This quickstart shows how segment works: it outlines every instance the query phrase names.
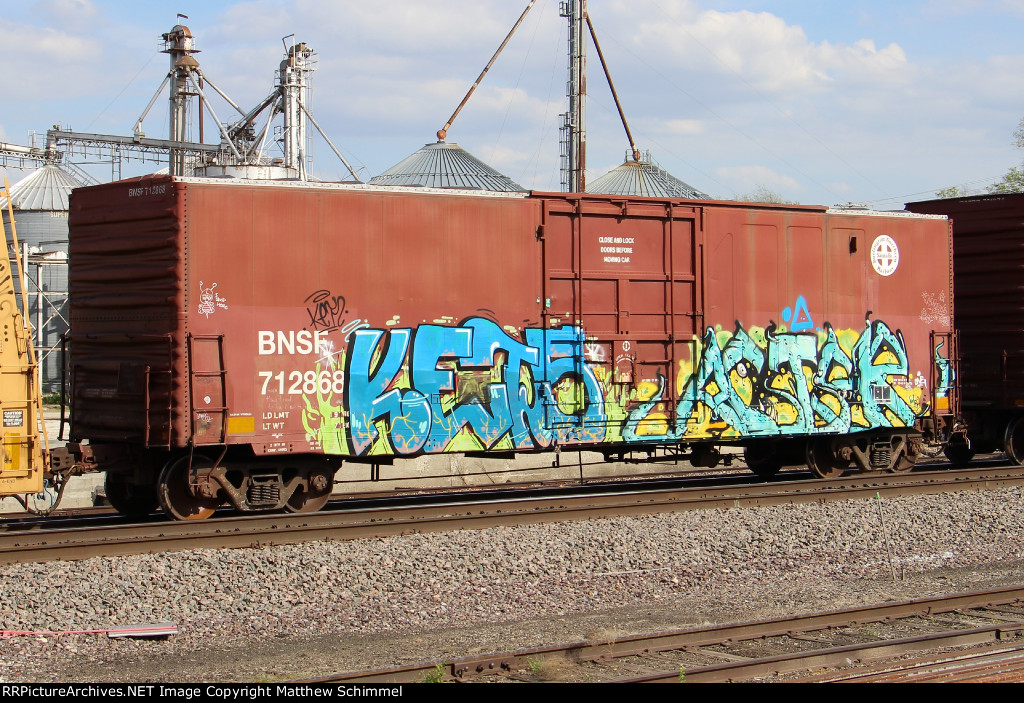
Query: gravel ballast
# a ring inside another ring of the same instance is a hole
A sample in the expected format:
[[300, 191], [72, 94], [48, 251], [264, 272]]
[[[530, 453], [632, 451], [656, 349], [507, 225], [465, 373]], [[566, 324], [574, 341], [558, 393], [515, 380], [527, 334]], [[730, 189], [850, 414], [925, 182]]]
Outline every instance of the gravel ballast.
[[112, 640], [103, 635], [33, 635], [0, 638], [0, 682], [161, 681], [256, 681], [320, 675], [335, 671], [382, 667], [483, 652], [719, 622], [736, 621], [1024, 582], [1024, 517], [1020, 509], [1024, 488], [772, 507], [698, 511], [341, 542], [321, 542], [266, 548], [197, 551], [0, 567], [0, 630], [70, 631], [162, 622], [175, 622], [181, 631], [164, 641]]

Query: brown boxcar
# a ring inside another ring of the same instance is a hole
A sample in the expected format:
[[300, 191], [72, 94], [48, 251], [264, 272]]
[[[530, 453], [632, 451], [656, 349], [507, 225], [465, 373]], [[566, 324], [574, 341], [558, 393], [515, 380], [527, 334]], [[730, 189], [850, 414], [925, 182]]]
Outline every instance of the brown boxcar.
[[954, 463], [965, 464], [978, 452], [1005, 451], [1017, 464], [1024, 463], [1024, 304], [1020, 295], [1024, 287], [1024, 194], [1004, 194], [924, 201], [906, 204], [911, 212], [947, 215], [953, 221], [955, 320], [960, 339], [960, 380], [962, 414], [967, 426], [969, 440], [949, 444], [947, 454]]
[[176, 518], [204, 517], [225, 499], [241, 509], [314, 510], [325, 502], [341, 460], [372, 463], [436, 452], [500, 454], [581, 447], [615, 455], [661, 448], [684, 450], [694, 463], [714, 464], [721, 444], [743, 445], [752, 469], [770, 475], [795, 453], [823, 477], [851, 468], [894, 471], [911, 468], [924, 440], [937, 439], [952, 411], [950, 235], [946, 218], [823, 208], [552, 193], [504, 194], [361, 186], [148, 177], [77, 190], [72, 197], [70, 224], [72, 439], [108, 476], [108, 494], [126, 513], [147, 510], [157, 501]]

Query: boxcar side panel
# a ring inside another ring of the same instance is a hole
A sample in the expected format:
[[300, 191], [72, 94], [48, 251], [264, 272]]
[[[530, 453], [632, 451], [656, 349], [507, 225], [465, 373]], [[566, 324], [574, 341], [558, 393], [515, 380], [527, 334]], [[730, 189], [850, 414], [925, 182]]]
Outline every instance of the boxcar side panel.
[[[288, 188], [189, 183], [189, 317], [193, 338], [221, 336], [227, 405], [224, 430], [228, 443], [252, 444], [257, 453], [321, 452], [362, 457], [534, 446], [518, 406], [524, 402], [536, 405], [533, 370], [542, 347], [531, 339], [540, 321], [540, 269], [536, 204], [527, 199], [321, 188]], [[206, 392], [194, 394], [194, 425], [219, 432], [215, 369], [195, 367], [192, 375], [205, 374]], [[236, 230], [217, 230], [225, 208], [239, 213]]]
[[72, 214], [74, 310], [79, 412], [77, 438], [142, 443], [148, 446], [251, 445], [256, 454], [325, 453], [365, 459], [441, 452], [534, 450], [564, 443], [627, 445], [828, 434], [911, 426], [931, 412], [947, 372], [939, 339], [951, 331], [950, 236], [945, 220], [831, 212], [822, 209], [549, 194], [518, 197], [164, 178], [94, 188]]
[[184, 294], [182, 286], [183, 189], [168, 178], [149, 177], [77, 190], [72, 194], [69, 221], [69, 261], [71, 373], [71, 439], [170, 447], [187, 439], [181, 432], [186, 418], [180, 413], [181, 375], [185, 367], [181, 331]]
[[907, 204], [907, 209], [916, 212], [948, 215], [953, 220], [954, 276], [956, 293], [955, 314], [960, 336], [962, 395], [964, 409], [997, 410], [1013, 411], [1024, 407], [1024, 303], [1021, 296], [1024, 282], [1024, 194], [1005, 195], [937, 200]]
[[908, 427], [931, 412], [937, 384], [950, 384], [935, 377], [932, 332], [948, 335], [951, 330], [948, 227], [941, 220], [848, 214], [800, 209], [711, 206], [706, 215], [708, 314], [697, 374], [691, 381], [697, 407], [708, 410], [704, 431], [722, 437], [831, 434], [890, 427]]

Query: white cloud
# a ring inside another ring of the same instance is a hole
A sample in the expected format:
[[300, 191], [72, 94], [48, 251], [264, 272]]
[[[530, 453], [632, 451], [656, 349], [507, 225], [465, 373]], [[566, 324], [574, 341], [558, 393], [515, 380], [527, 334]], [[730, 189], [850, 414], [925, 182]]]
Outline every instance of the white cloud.
[[103, 69], [103, 45], [99, 40], [86, 36], [77, 36], [54, 28], [17, 24], [0, 19], [0, 59], [9, 78], [19, 76], [25, 78], [5, 81], [6, 105], [14, 104], [20, 100], [34, 100], [42, 98], [69, 97], [83, 94], [95, 89], [94, 77]]
[[708, 72], [751, 84], [761, 90], [780, 94], [790, 91], [808, 91], [819, 90], [841, 77], [864, 75], [873, 80], [904, 80], [907, 61], [904, 51], [894, 43], [879, 50], [869, 37], [850, 44], [815, 43], [808, 39], [803, 29], [767, 12], [722, 12], [710, 10], [701, 12], [681, 11], [673, 13], [667, 22], [664, 16], [642, 22], [633, 37], [634, 45], [650, 56], [649, 60], [658, 65], [667, 64], [670, 71], [679, 70]]
[[[949, 37], [982, 36], [990, 26], [1012, 24], [1024, 7], [1024, 0], [929, 0], [900, 7], [894, 15], [867, 4], [861, 11], [879, 20], [850, 27], [804, 24], [781, 3], [775, 12], [721, 11], [709, 0], [590, 0], [590, 10], [637, 145], [652, 152], [664, 168], [708, 193], [743, 193], [761, 185], [803, 202], [829, 202], [924, 190], [922, 180], [939, 187], [988, 174], [997, 177], [1024, 154], [1010, 146], [1011, 133], [1024, 112], [1024, 54], [1009, 35], [990, 45], [957, 46]], [[192, 0], [166, 11], [121, 12], [121, 0], [41, 0], [0, 22], [0, 57], [8, 72], [7, 101], [19, 107], [2, 115], [8, 141], [24, 141], [28, 129], [44, 130], [58, 120], [87, 131], [127, 133], [168, 70], [158, 36], [170, 29], [175, 9], [190, 14], [204, 70], [246, 110], [269, 93], [284, 50], [280, 37], [293, 33], [320, 53], [312, 110], [335, 144], [378, 173], [433, 139], [526, 4], [485, 0], [452, 0], [442, 8], [425, 0], [394, 0], [377, 4], [315, 0], [216, 2], [201, 6]], [[557, 0], [540, 1], [449, 132], [449, 138], [523, 184], [558, 188], [558, 114], [564, 110], [565, 60], [564, 20], [558, 17]], [[590, 54], [588, 162], [598, 174], [621, 162], [626, 144], [594, 53]], [[155, 137], [166, 121], [166, 101], [158, 101], [145, 126]], [[232, 119], [232, 110], [218, 106], [221, 119]]]
[[[294, 0], [286, 5], [265, 0], [232, 4], [222, 15], [219, 31], [237, 40], [246, 37], [250, 42], [265, 38], [279, 39], [282, 35], [301, 29], [307, 34], [297, 39], [308, 42], [310, 33], [320, 39], [333, 38], [330, 47], [334, 52], [347, 54], [360, 53], [391, 57], [402, 56], [422, 57], [426, 54], [457, 56], [468, 47], [495, 49], [521, 10], [508, 5], [489, 2], [458, 2], [444, 6], [420, 0], [382, 3], [342, 2], [335, 0]], [[319, 50], [327, 50], [328, 43], [321, 40]]]
[[95, 4], [87, 0], [38, 0], [32, 4], [32, 13], [48, 24], [71, 31], [80, 31], [93, 24], [93, 21], [99, 19], [101, 13]]
[[735, 194], [744, 194], [752, 191], [759, 187], [765, 187], [770, 190], [778, 192], [788, 199], [793, 199], [793, 194], [798, 193], [803, 190], [800, 183], [791, 177], [780, 174], [771, 168], [763, 165], [740, 165], [714, 169], [715, 175], [732, 188]]
[[687, 119], [677, 119], [664, 122], [661, 126], [665, 133], [670, 134], [684, 136], [689, 136], [699, 134], [705, 131], [705, 123], [699, 120]]

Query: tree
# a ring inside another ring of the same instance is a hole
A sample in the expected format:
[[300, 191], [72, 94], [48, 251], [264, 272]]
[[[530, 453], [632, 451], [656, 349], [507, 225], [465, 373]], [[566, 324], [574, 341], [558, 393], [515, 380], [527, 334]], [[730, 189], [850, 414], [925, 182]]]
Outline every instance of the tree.
[[965, 197], [972, 194], [965, 187], [957, 186], [953, 186], [939, 190], [935, 194], [937, 198], [942, 199]]
[[988, 193], [992, 194], [1015, 193], [1020, 193], [1024, 192], [1024, 170], [1013, 166], [1004, 176], [1002, 180], [990, 186], [986, 189]]
[[745, 202], [773, 203], [778, 204], [788, 204], [792, 205], [799, 204], [798, 202], [786, 200], [779, 194], [763, 185], [759, 185], [751, 193], [735, 196], [735, 200]]
[[[988, 193], [994, 194], [1001, 193], [1015, 193], [1024, 192], [1024, 171], [1016, 167], [1012, 167], [1003, 177], [1002, 180], [990, 186], [986, 189]], [[1022, 118], [1018, 124], [1014, 132], [1014, 145], [1018, 148], [1024, 148], [1024, 118]]]
[[[987, 187], [985, 191], [990, 194], [1024, 193], [1024, 169], [1016, 167], [1011, 167], [1001, 180]], [[954, 186], [937, 191], [936, 198], [952, 198], [969, 196], [973, 194], [965, 188], [960, 186]], [[1022, 118], [1015, 129], [1013, 145], [1019, 148], [1024, 148], [1024, 118]]]

